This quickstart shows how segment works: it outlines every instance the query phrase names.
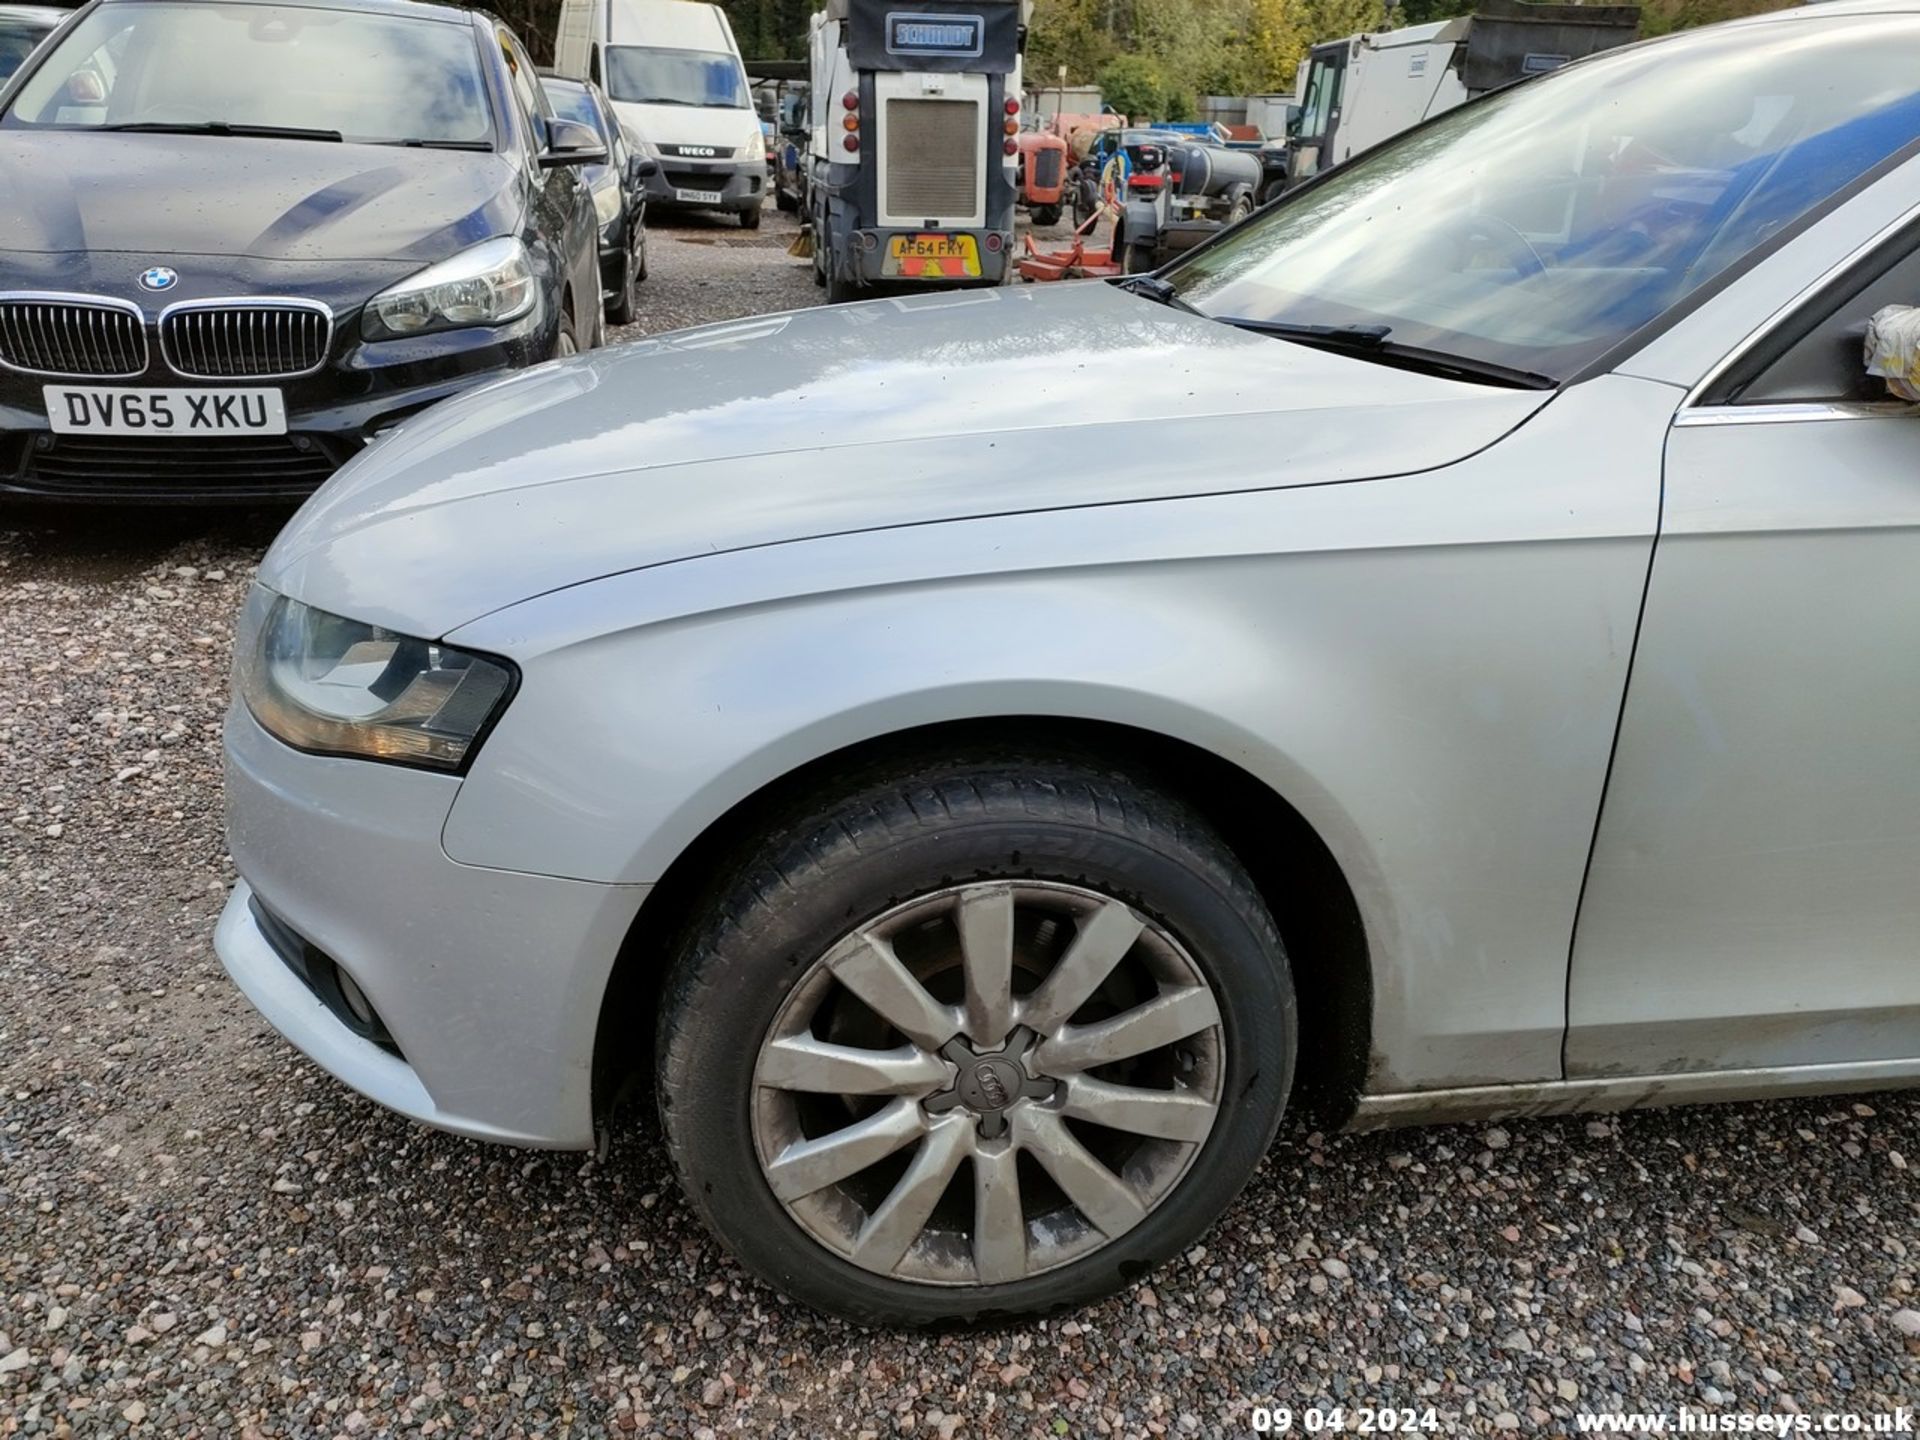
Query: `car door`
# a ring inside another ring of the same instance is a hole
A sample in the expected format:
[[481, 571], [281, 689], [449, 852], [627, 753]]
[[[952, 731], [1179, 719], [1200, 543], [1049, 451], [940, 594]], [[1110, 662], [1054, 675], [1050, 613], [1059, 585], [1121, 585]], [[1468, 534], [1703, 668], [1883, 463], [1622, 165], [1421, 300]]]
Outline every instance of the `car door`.
[[1887, 398], [1884, 383], [1865, 374], [1861, 335], [1882, 304], [1920, 304], [1920, 224], [1907, 224], [1848, 266], [1733, 360], [1678, 416], [1666, 447], [1664, 516], [1572, 959], [1566, 1063], [1568, 1078], [1826, 1065], [1851, 1067], [1857, 1081], [1894, 1073], [1920, 1057], [1920, 408]]
[[582, 349], [591, 346], [594, 327], [590, 318], [598, 305], [597, 238], [581, 168], [572, 164], [543, 169], [538, 160], [548, 145], [548, 124], [553, 112], [537, 79], [537, 71], [520, 43], [503, 27], [499, 37], [509, 63], [514, 97], [532, 149], [526, 160], [532, 191], [535, 236], [529, 239], [547, 250], [547, 263], [555, 274], [571, 281], [575, 290], [576, 337]]

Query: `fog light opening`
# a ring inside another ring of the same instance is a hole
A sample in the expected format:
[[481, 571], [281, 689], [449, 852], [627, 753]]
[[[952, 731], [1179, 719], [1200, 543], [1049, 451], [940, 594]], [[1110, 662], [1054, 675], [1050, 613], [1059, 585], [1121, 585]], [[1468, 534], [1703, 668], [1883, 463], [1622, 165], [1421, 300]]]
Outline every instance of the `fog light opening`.
[[377, 1015], [363, 990], [351, 976], [336, 967], [338, 984], [343, 1002], [354, 1018], [364, 1027], [370, 1030], [380, 1027]]

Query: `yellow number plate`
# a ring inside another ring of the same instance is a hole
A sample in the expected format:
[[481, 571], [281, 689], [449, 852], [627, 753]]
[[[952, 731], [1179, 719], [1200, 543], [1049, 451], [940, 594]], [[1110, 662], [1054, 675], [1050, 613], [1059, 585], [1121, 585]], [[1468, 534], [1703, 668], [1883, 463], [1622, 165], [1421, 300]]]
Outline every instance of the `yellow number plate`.
[[982, 271], [976, 237], [969, 235], [920, 234], [892, 237], [883, 271], [884, 276], [915, 280], [925, 280], [982, 278]]

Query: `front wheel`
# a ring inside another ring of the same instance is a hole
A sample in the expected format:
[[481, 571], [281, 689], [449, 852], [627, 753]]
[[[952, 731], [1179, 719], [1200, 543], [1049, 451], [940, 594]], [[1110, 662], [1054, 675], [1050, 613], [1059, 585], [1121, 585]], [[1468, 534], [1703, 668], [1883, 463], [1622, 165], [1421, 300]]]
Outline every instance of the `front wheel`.
[[659, 1023], [659, 1097], [671, 1156], [692, 1206], [750, 1270], [804, 1302], [863, 1324], [914, 1325], [1045, 1312], [1110, 1294], [1194, 1243], [1245, 1183], [1271, 1140], [1289, 1090], [1295, 1046], [1294, 993], [1280, 940], [1259, 895], [1226, 843], [1180, 801], [1099, 767], [1005, 758], [948, 761], [867, 780], [817, 811], [790, 814], [726, 865], [672, 966]]
[[563, 311], [551, 358], [556, 359], [568, 358], [578, 354], [580, 349], [576, 326], [571, 314]]
[[613, 325], [624, 326], [634, 324], [638, 317], [638, 303], [637, 286], [645, 277], [644, 244], [636, 238], [629, 251], [620, 290], [608, 303], [606, 319]]
[[739, 212], [739, 217], [742, 228], [751, 231], [761, 229], [763, 208], [759, 203], [750, 208]]
[[1031, 219], [1034, 226], [1044, 228], [1055, 226], [1060, 222], [1063, 214], [1063, 207], [1057, 203], [1033, 207], [1031, 214]]

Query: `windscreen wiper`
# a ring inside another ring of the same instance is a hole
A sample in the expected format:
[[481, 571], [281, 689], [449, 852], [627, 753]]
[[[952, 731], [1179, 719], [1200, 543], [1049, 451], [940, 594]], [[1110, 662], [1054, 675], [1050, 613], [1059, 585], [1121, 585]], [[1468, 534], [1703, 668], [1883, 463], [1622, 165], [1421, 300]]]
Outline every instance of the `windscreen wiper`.
[[334, 130], [239, 123], [217, 120], [194, 122], [124, 122], [104, 125], [96, 128], [111, 132], [191, 135], [198, 134], [255, 138], [285, 138], [339, 143], [345, 140], [341, 132]]
[[1241, 329], [1428, 374], [1521, 389], [1556, 389], [1559, 383], [1550, 376], [1471, 357], [1392, 342], [1390, 325], [1321, 325], [1221, 316], [1219, 322]]
[[374, 142], [406, 148], [412, 148], [491, 153], [494, 148], [493, 142], [485, 140], [447, 140], [410, 138], [401, 140]]
[[1383, 325], [1327, 325], [1258, 320], [1243, 317], [1215, 316], [1221, 323], [1260, 334], [1310, 343], [1318, 343], [1332, 349], [1372, 350], [1382, 348], [1391, 332], [1391, 327]]
[[1204, 316], [1204, 313], [1180, 296], [1175, 286], [1169, 282], [1149, 274], [1127, 277], [1117, 283], [1117, 288], [1157, 303], [1181, 310], [1191, 314]]

